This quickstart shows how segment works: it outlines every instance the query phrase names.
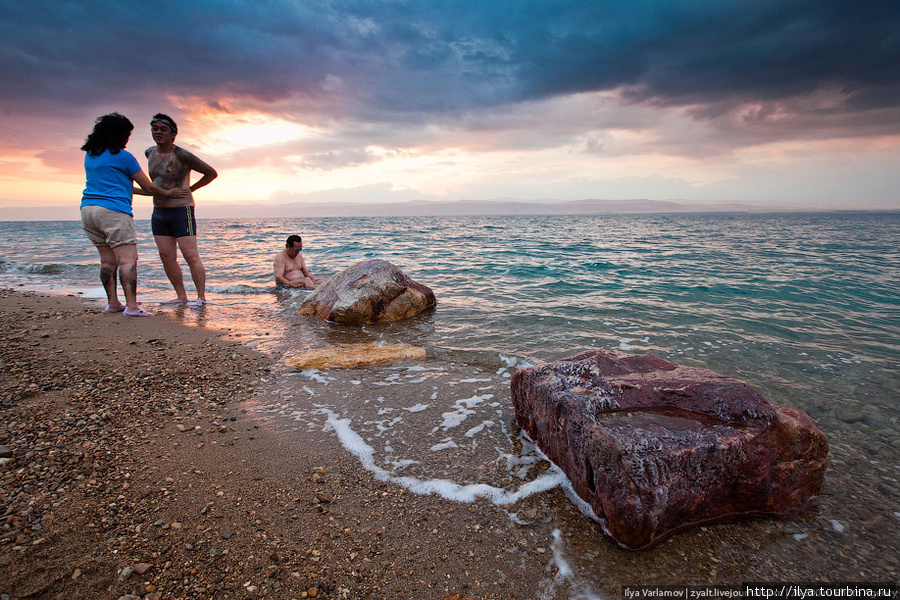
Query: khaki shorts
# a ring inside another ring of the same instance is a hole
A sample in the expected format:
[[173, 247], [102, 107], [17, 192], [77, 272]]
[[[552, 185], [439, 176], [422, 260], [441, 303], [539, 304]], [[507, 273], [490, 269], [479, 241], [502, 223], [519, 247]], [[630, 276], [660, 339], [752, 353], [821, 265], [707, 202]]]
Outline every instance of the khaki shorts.
[[81, 217], [83, 229], [90, 240], [95, 246], [108, 246], [112, 248], [123, 245], [137, 244], [137, 238], [132, 216], [98, 206], [91, 205], [81, 207]]

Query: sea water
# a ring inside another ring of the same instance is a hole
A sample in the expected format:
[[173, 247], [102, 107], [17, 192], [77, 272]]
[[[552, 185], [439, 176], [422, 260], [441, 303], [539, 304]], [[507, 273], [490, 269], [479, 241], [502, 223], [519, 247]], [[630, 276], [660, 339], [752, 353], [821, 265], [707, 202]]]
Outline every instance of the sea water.
[[[509, 400], [509, 378], [519, 368], [596, 348], [653, 354], [682, 364], [706, 368], [746, 381], [775, 404], [803, 409], [830, 438], [829, 466], [817, 526], [806, 522], [790, 535], [793, 543], [808, 545], [796, 553], [824, 573], [847, 571], [844, 579], [898, 577], [896, 539], [900, 539], [900, 433], [897, 426], [900, 413], [900, 213], [459, 217], [200, 220], [198, 242], [207, 271], [209, 306], [200, 310], [156, 305], [174, 296], [158, 260], [147, 222], [139, 221], [139, 299], [148, 307], [189, 324], [219, 329], [276, 357], [276, 376], [259, 409], [303, 427], [328, 429], [374, 477], [421, 494], [438, 494], [452, 501], [489, 501], [504, 507], [566, 482], [518, 430]], [[359, 260], [386, 259], [435, 292], [437, 309], [402, 324], [356, 328], [331, 326], [295, 314], [307, 291], [275, 289], [271, 261], [292, 232], [303, 235], [305, 261], [315, 275], [327, 278]], [[75, 222], [0, 222], [0, 286], [104, 298], [98, 280], [98, 257]], [[293, 371], [286, 360], [306, 349], [361, 342], [403, 342], [430, 348], [433, 358], [423, 362], [344, 371]], [[559, 565], [574, 573], [579, 563], [563, 556], [557, 531], [552, 544]], [[338, 382], [352, 390], [338, 401], [326, 392]], [[816, 527], [842, 535], [836, 551]], [[848, 564], [839, 557], [855, 549], [864, 555]], [[591, 597], [589, 583], [571, 584], [584, 597]]]

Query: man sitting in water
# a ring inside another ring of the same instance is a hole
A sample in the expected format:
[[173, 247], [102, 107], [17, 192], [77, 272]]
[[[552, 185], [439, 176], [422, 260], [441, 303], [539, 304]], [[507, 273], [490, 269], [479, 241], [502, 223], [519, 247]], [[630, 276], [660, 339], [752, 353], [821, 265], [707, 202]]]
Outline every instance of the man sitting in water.
[[291, 235], [287, 239], [285, 248], [278, 253], [274, 260], [274, 271], [276, 283], [281, 286], [296, 288], [314, 289], [326, 280], [313, 276], [309, 271], [301, 254], [302, 246], [302, 238], [298, 235]]

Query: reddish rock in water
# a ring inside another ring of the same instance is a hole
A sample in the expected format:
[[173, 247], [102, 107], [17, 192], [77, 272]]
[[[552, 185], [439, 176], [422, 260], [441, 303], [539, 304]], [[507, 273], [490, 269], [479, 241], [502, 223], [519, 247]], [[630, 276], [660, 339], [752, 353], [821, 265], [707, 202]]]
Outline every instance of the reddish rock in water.
[[299, 314], [315, 316], [326, 321], [354, 325], [372, 324], [379, 321], [398, 321], [412, 317], [435, 305], [436, 299], [430, 288], [409, 278], [398, 268], [387, 261], [374, 259], [357, 263], [332, 277], [325, 283], [316, 288], [302, 303]]
[[519, 370], [510, 381], [517, 421], [544, 453], [566, 473], [579, 497], [590, 504], [606, 532], [625, 548], [648, 549], [676, 532], [697, 525], [730, 520], [749, 514], [789, 515], [804, 508], [819, 495], [826, 467], [827, 439], [806, 414], [796, 409], [775, 407], [745, 383], [708, 370], [682, 366], [651, 355], [631, 355], [615, 352], [591, 351], [552, 363]]

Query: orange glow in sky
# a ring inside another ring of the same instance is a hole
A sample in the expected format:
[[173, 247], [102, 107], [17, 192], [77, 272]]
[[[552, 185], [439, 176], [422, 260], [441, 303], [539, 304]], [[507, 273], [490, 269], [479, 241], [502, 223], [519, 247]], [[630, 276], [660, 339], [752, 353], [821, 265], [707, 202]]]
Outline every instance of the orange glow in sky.
[[629, 4], [583, 2], [527, 3], [499, 0], [462, 11], [453, 3], [362, 3], [174, 3], [164, 20], [153, 3], [134, 3], [120, 11], [10, 9], [0, 56], [20, 58], [1, 62], [0, 104], [6, 117], [0, 143], [0, 221], [6, 209], [77, 206], [84, 183], [82, 144], [97, 116], [118, 110], [136, 125], [128, 149], [145, 166], [144, 150], [153, 144], [148, 123], [155, 112], [169, 113], [180, 126], [176, 143], [215, 167], [220, 178], [196, 194], [198, 205], [232, 204], [244, 207], [289, 203], [443, 201], [629, 199], [672, 200], [711, 208], [746, 203], [785, 208], [900, 209], [900, 76], [896, 37], [898, 14], [892, 3], [875, 3], [853, 12], [830, 6], [759, 4], [749, 22], [741, 7], [716, 2]]

